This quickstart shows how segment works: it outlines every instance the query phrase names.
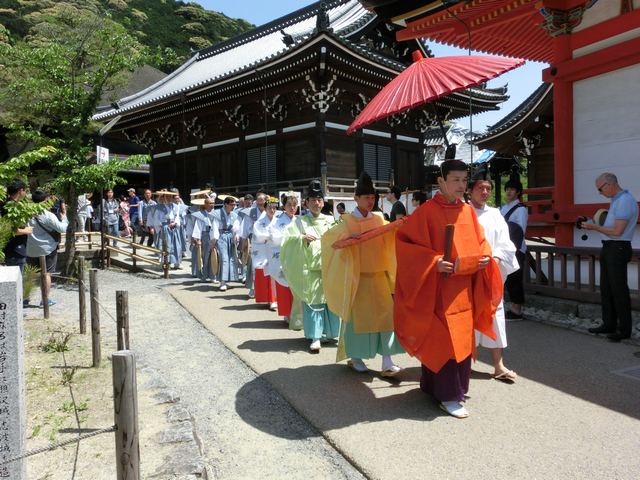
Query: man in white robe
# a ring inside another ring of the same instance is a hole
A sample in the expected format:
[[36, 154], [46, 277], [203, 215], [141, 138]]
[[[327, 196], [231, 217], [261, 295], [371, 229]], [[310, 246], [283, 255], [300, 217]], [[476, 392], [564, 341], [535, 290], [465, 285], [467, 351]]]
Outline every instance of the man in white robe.
[[[487, 201], [492, 191], [492, 184], [489, 179], [487, 169], [483, 167], [470, 179], [468, 193], [472, 205], [484, 230], [485, 236], [492, 249], [492, 254], [498, 265], [504, 282], [509, 274], [517, 270], [519, 266], [516, 257], [516, 249], [509, 236], [509, 230], [507, 224], [499, 209], [487, 206]], [[494, 367], [494, 378], [511, 383], [517, 378], [517, 373], [504, 366], [503, 350], [507, 345], [504, 305], [502, 301], [497, 309], [493, 322], [493, 328], [496, 334], [496, 341], [476, 331], [476, 344], [491, 350]]]

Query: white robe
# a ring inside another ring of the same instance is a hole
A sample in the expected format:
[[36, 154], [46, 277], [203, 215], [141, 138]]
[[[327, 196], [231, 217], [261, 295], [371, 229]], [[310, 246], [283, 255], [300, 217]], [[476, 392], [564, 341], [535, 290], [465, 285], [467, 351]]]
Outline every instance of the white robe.
[[283, 286], [288, 287], [288, 283], [282, 269], [280, 258], [280, 251], [285, 231], [288, 226], [296, 217], [290, 218], [286, 213], [282, 213], [276, 220], [277, 221], [271, 223], [269, 227], [271, 235], [270, 241], [271, 247], [270, 257], [266, 268], [265, 273], [270, 276], [277, 282]]
[[[277, 221], [277, 217], [274, 215], [271, 221], [264, 211], [259, 219], [253, 224], [253, 240], [251, 246], [252, 265], [253, 265], [255, 269], [266, 269], [269, 259], [273, 242], [272, 237], [272, 225]], [[264, 275], [268, 275], [266, 271]]]
[[[501, 260], [498, 262], [503, 282], [503, 284], [509, 274], [517, 270], [519, 266], [515, 255], [516, 249], [509, 236], [509, 232], [507, 224], [499, 210], [485, 205], [483, 209], [474, 208], [478, 217], [479, 222], [482, 226], [484, 230], [485, 236], [492, 249], [492, 256]], [[496, 334], [496, 341], [476, 331], [476, 344], [488, 348], [505, 348], [507, 344], [504, 308], [502, 300], [496, 311], [493, 323], [494, 330]]]

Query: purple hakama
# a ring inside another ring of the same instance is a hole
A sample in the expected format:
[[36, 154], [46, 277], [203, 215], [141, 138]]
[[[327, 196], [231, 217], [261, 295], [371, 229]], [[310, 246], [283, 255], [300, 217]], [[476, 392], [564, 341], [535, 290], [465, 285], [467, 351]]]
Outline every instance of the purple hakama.
[[421, 390], [431, 395], [439, 402], [452, 401], [462, 402], [469, 388], [469, 384], [471, 371], [471, 356], [470, 356], [458, 364], [453, 358], [446, 362], [439, 372], [435, 373], [422, 364], [422, 375], [420, 383]]

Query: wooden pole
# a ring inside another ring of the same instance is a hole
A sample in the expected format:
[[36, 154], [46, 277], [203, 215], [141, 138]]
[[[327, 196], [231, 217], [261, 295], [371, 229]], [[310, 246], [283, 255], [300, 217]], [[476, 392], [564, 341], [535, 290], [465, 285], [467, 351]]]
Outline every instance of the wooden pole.
[[116, 306], [117, 310], [116, 314], [117, 330], [117, 346], [118, 350], [122, 350], [129, 349], [129, 328], [128, 295], [128, 291], [116, 291]]
[[162, 266], [165, 280], [166, 279], [168, 279], [169, 273], [169, 263], [168, 244], [165, 236], [163, 232], [162, 239], [162, 248], [163, 264]]
[[135, 270], [137, 266], [137, 261], [135, 256], [136, 254], [137, 236], [135, 230], [132, 233], [132, 245], [131, 243], [133, 256], [132, 257], [132, 263]]
[[50, 316], [48, 299], [47, 282], [47, 277], [46, 260], [45, 256], [40, 256], [39, 261], [41, 273], [40, 277], [41, 281], [41, 293], [43, 309], [43, 314], [45, 319], [48, 319]]
[[135, 357], [133, 352], [126, 350], [115, 352], [112, 356], [112, 362], [114, 402], [114, 420], [117, 429], [115, 433], [117, 472], [117, 480], [140, 480], [140, 463], [137, 394]]
[[84, 268], [85, 256], [78, 256], [77, 274], [78, 282], [79, 304], [79, 328], [81, 334], [86, 334], [86, 305], [85, 282]]
[[[453, 240], [455, 229], [455, 224], [447, 224], [445, 228], [445, 241], [443, 261], [451, 262], [452, 248], [453, 244]], [[444, 272], [442, 277], [447, 278], [449, 274]]]
[[99, 367], [101, 359], [101, 341], [100, 320], [100, 316], [98, 298], [98, 290], [97, 269], [92, 268], [90, 271], [90, 295], [91, 317], [92, 341], [92, 351], [93, 367]]

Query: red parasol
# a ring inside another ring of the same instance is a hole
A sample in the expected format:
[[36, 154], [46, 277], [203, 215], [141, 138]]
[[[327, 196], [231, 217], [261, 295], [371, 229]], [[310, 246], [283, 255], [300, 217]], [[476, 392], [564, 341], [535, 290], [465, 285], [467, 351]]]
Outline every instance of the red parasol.
[[456, 56], [429, 58], [424, 58], [420, 52], [416, 50], [413, 54], [414, 63], [407, 68], [388, 84], [372, 99], [349, 127], [346, 133], [351, 134], [356, 130], [377, 121], [425, 103], [478, 84], [524, 64], [525, 60], [491, 56]]

